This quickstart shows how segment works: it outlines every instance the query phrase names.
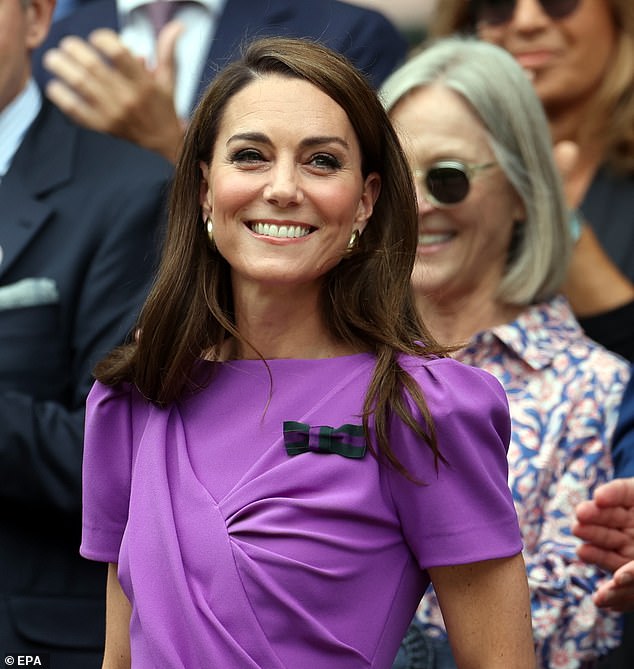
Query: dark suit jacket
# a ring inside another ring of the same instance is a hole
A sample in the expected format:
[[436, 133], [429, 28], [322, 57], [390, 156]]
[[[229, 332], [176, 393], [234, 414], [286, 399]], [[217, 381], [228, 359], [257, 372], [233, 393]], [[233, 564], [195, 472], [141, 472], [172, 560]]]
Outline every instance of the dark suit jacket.
[[[615, 468], [615, 475], [618, 477], [634, 477], [634, 375], [630, 380], [624, 394], [620, 411], [618, 423], [613, 436], [613, 456]], [[632, 370], [634, 373], [634, 366]]]
[[[612, 450], [615, 469], [615, 476], [625, 478], [634, 477], [634, 377], [631, 377], [623, 397], [618, 423], [613, 435]], [[621, 645], [609, 654], [599, 662], [598, 669], [631, 669], [634, 665], [634, 612], [628, 612], [624, 618], [624, 625]]]
[[[211, 46], [203, 78], [199, 88], [199, 95], [220, 67], [239, 55], [240, 44], [249, 38], [277, 35], [314, 38], [343, 54], [368, 75], [374, 85], [378, 86], [403, 59], [407, 49], [407, 42], [403, 36], [381, 13], [335, 0], [228, 0], [219, 20], [215, 36]], [[78, 8], [69, 16], [54, 23], [45, 43], [34, 55], [34, 77], [42, 85], [51, 77], [41, 66], [41, 55], [47, 49], [57, 45], [61, 37], [72, 34], [86, 38], [93, 29], [101, 28], [119, 29], [115, 0], [92, 0]]]
[[[602, 247], [625, 275], [634, 282], [634, 174], [617, 174], [605, 164], [597, 171], [581, 205], [581, 209], [584, 217], [592, 227]], [[578, 319], [580, 324], [589, 336], [634, 363], [634, 300], [604, 313]]]
[[[0, 184], [0, 485], [0, 647], [5, 654], [30, 649], [51, 650], [54, 667], [87, 669], [101, 666], [97, 659], [104, 635], [104, 566], [79, 557], [84, 401], [92, 383], [91, 370], [97, 360], [122, 340], [131, 327], [155, 265], [157, 243], [164, 217], [163, 200], [173, 168], [162, 158], [128, 143], [77, 127], [46, 101], [43, 108], [25, 136], [9, 170]], [[35, 279], [44, 279], [53, 290], [21, 290]], [[25, 304], [11, 307], [10, 295], [22, 292]], [[76, 648], [77, 659], [66, 650]]]

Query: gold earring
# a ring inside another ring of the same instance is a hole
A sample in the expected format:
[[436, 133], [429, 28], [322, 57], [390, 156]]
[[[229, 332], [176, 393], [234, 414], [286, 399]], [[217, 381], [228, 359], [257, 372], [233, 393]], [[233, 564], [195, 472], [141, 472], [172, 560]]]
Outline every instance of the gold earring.
[[347, 249], [350, 251], [354, 250], [358, 245], [359, 244], [360, 234], [359, 230], [355, 229], [352, 234], [348, 243]]

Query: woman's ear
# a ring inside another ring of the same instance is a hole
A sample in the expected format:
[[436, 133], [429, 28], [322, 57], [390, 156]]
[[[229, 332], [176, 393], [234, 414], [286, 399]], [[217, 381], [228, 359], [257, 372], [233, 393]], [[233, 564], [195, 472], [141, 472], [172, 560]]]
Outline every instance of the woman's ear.
[[209, 184], [209, 165], [203, 161], [200, 161], [199, 165], [202, 173], [199, 195], [199, 203], [200, 203], [203, 215], [203, 220], [212, 217], [212, 213], [211, 194]]
[[359, 233], [363, 232], [373, 212], [374, 206], [379, 195], [381, 186], [381, 179], [378, 173], [374, 172], [368, 175], [365, 180], [362, 194], [360, 199], [355, 218], [355, 224], [354, 229], [359, 231]]

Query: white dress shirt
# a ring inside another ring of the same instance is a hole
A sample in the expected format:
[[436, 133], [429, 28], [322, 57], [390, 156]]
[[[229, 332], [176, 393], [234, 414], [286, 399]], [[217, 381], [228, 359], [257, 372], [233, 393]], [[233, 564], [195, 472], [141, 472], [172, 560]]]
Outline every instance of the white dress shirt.
[[8, 171], [12, 161], [20, 145], [25, 134], [41, 109], [42, 99], [40, 91], [34, 80], [30, 79], [24, 88], [0, 113], [0, 182]]
[[[176, 74], [175, 103], [176, 111], [181, 118], [186, 119], [197, 101], [196, 96], [215, 30], [226, 0], [188, 0], [179, 7], [174, 17], [184, 24], [184, 30], [176, 43]], [[117, 0], [120, 26], [120, 36], [123, 42], [133, 53], [144, 58], [150, 67], [154, 66], [156, 53], [154, 32], [150, 21], [142, 6], [149, 0]]]

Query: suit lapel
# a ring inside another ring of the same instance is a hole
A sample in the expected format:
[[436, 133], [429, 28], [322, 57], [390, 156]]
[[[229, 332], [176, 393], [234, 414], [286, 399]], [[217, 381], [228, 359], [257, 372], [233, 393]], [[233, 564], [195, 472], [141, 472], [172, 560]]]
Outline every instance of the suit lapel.
[[0, 245], [1, 249], [0, 280], [55, 211], [45, 195], [53, 191], [69, 181], [72, 175], [72, 160], [77, 133], [50, 103], [44, 100], [42, 109], [24, 138], [9, 170], [0, 184]]

